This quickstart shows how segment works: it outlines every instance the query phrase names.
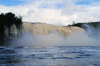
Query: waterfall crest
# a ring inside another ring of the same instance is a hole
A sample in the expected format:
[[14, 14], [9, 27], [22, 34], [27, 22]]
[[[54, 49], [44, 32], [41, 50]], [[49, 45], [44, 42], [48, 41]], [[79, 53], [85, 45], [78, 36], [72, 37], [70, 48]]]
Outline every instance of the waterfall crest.
[[[55, 32], [67, 37], [71, 35], [74, 35], [74, 33], [79, 32], [85, 32], [84, 29], [74, 26], [70, 26], [64, 27], [66, 26], [60, 26], [52, 25], [44, 23], [38, 23], [40, 22], [35, 23], [23, 22], [23, 24], [20, 30], [17, 30], [17, 29], [14, 24], [11, 28], [11, 32], [12, 38], [16, 38], [18, 35], [23, 34], [27, 32], [31, 33], [35, 36], [40, 35], [47, 35], [52, 33], [56, 33]], [[8, 29], [6, 29], [6, 34], [8, 37]]]
[[73, 35], [75, 32], [84, 32], [84, 29], [78, 27], [72, 26], [67, 27], [61, 26], [57, 26], [43, 23], [25, 23], [24, 21], [23, 26], [23, 31], [25, 32], [30, 31], [28, 32], [32, 32], [32, 34], [36, 36], [37, 35], [47, 35], [54, 32], [57, 32], [62, 35], [67, 36]]

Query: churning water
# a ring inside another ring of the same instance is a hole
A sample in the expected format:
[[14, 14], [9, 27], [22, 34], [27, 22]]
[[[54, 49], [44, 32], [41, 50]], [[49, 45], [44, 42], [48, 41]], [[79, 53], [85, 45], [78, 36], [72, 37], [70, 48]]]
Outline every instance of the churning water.
[[18, 47], [8, 46], [10, 47], [5, 46], [1, 46], [0, 49], [0, 66], [100, 66], [100, 47], [70, 47], [72, 46], [68, 47], [69, 46], [65, 47], [67, 46], [63, 47], [64, 46], [60, 47], [62, 46], [58, 47], [44, 47], [40, 48], [29, 46], [22, 46]]

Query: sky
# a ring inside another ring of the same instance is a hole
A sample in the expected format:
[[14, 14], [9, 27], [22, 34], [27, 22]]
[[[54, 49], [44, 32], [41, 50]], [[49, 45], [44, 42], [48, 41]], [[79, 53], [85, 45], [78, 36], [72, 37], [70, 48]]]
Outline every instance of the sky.
[[19, 15], [22, 16], [23, 20], [23, 21], [28, 22], [39, 22], [51, 24], [58, 25], [66, 25], [73, 24], [73, 20], [75, 23], [82, 22], [89, 22], [100, 21], [100, 0], [0, 0], [0, 13], [5, 13], [10, 12], [15, 13], [18, 17]]

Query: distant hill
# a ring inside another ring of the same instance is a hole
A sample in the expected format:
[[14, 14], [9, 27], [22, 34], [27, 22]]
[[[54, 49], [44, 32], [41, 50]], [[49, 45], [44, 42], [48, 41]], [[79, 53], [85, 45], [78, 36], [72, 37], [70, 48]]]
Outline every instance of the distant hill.
[[100, 22], [90, 22], [86, 23], [78, 23], [71, 25], [68, 26], [76, 26], [82, 28], [86, 30], [88, 28], [84, 25], [86, 25], [90, 26], [96, 29], [97, 28], [100, 26]]

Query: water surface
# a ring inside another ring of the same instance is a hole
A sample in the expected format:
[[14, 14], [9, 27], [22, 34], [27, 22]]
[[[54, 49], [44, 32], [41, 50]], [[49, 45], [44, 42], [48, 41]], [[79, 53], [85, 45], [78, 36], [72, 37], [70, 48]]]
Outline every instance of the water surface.
[[47, 47], [39, 48], [28, 46], [22, 46], [18, 47], [8, 46], [10, 47], [4, 46], [0, 46], [0, 66], [100, 66], [100, 47]]

